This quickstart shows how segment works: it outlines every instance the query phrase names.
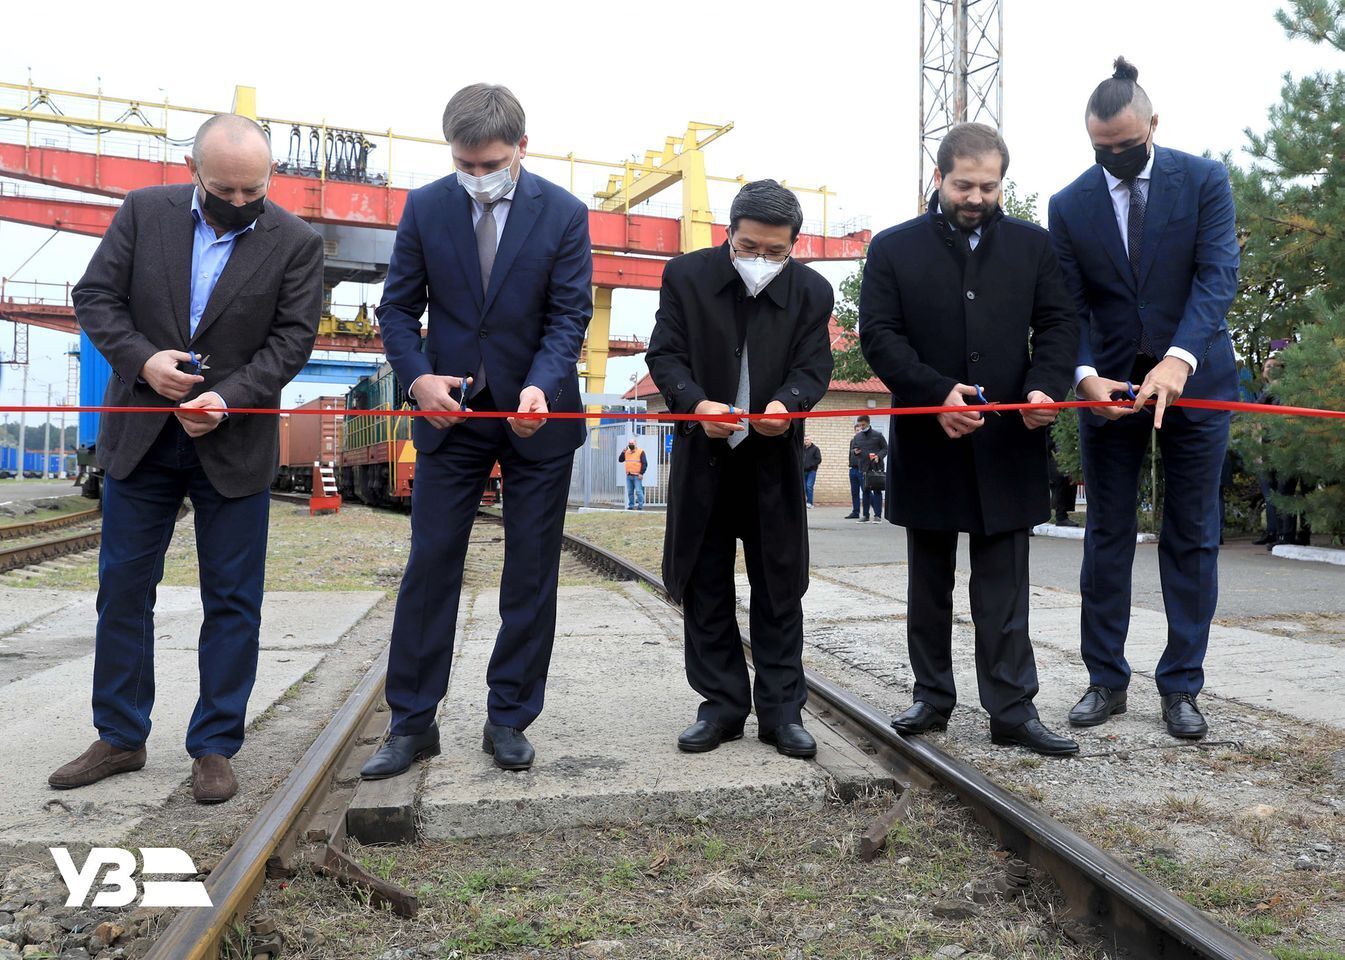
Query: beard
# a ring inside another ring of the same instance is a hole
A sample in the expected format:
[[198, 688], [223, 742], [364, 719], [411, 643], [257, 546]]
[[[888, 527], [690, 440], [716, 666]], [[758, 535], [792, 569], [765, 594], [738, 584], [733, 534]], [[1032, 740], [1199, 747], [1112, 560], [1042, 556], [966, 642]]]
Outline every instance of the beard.
[[939, 203], [940, 209], [951, 224], [964, 231], [970, 231], [981, 225], [990, 209], [987, 204], [969, 205], [957, 205], [940, 190], [939, 195]]

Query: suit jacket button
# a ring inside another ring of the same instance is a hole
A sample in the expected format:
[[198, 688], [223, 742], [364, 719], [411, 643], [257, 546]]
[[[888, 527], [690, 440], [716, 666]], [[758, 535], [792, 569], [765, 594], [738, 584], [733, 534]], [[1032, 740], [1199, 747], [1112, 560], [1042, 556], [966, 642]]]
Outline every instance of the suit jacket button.
[[684, 382], [679, 382], [676, 387], [679, 391], [685, 389], [686, 385]]
[[969, 358], [972, 363], [976, 363], [980, 361], [980, 356], [979, 352], [974, 351], [970, 354]]
[[967, 300], [974, 301], [976, 297], [974, 291], [968, 290], [965, 295]]
[[717, 461], [715, 457], [710, 457], [708, 460], [708, 465], [713, 468], [713, 467], [717, 466]]
[[790, 389], [793, 396], [798, 396], [800, 392], [796, 386]]
[[482, 329], [479, 334], [479, 338], [483, 339], [487, 338], [488, 334], [487, 330]]
[[735, 350], [735, 357], [741, 357], [742, 353], [742, 350], [743, 349], [739, 348]]

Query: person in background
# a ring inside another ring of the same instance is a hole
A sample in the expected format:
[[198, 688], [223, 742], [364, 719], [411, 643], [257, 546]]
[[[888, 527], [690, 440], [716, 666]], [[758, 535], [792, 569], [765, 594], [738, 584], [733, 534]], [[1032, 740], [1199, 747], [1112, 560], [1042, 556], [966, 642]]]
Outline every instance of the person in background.
[[[856, 519], [860, 518], [861, 500], [864, 494], [863, 481], [863, 474], [858, 451], [852, 443], [847, 457], [850, 488], [852, 503], [852, 511], [843, 519]], [[856, 436], [860, 433], [861, 425], [857, 419], [853, 426], [854, 433]]]
[[1089, 671], [1089, 684], [1069, 716], [1073, 726], [1095, 726], [1126, 709], [1131, 670], [1125, 654], [1130, 617], [1141, 465], [1156, 433], [1164, 479], [1158, 565], [1168, 629], [1165, 649], [1154, 671], [1165, 729], [1174, 737], [1199, 740], [1209, 729], [1196, 701], [1204, 682], [1203, 665], [1218, 597], [1219, 483], [1229, 437], [1229, 412], [1171, 406], [1180, 397], [1233, 401], [1238, 397], [1236, 364], [1226, 316], [1236, 294], [1240, 254], [1228, 171], [1221, 162], [1154, 145], [1158, 117], [1133, 65], [1118, 57], [1111, 77], [1098, 84], [1087, 101], [1084, 120], [1095, 163], [1049, 201], [1049, 229], [1082, 326], [1074, 387], [1080, 400], [1135, 399], [1131, 406], [1092, 408], [1079, 416], [1079, 437], [1088, 507], [1081, 574], [1081, 655]]
[[628, 501], [626, 510], [643, 510], [644, 500], [643, 478], [648, 466], [646, 454], [638, 445], [635, 437], [630, 437], [618, 457], [618, 462], [624, 465], [627, 496]]
[[851, 454], [860, 474], [860, 502], [862, 506], [862, 516], [858, 517], [858, 522], [865, 523], [871, 520], [878, 522], [882, 520], [883, 487], [870, 483], [870, 474], [883, 474], [888, 448], [886, 440], [882, 433], [873, 429], [868, 415], [860, 415], [856, 422], [857, 429], [851, 444]]
[[[1269, 551], [1279, 542], [1278, 512], [1274, 500], [1276, 485], [1276, 475], [1263, 456], [1258, 456], [1256, 463], [1256, 472], [1259, 488], [1264, 502], [1266, 519], [1265, 531], [1262, 537], [1253, 542], [1257, 545], [1265, 545]], [[1279, 362], [1273, 354], [1264, 362], [1262, 370], [1262, 387], [1255, 397], [1254, 402], [1262, 404], [1274, 405], [1280, 403], [1273, 393], [1273, 383], [1278, 375]], [[1254, 427], [1261, 436], [1261, 444], [1266, 445], [1266, 440], [1258, 422], [1254, 421]]]
[[1054, 525], [1064, 527], [1078, 527], [1078, 523], [1069, 516], [1076, 507], [1077, 485], [1074, 479], [1060, 470], [1056, 457], [1057, 447], [1053, 437], [1049, 439], [1048, 454], [1048, 478], [1051, 489], [1053, 520]]
[[268, 136], [254, 120], [224, 113], [201, 125], [186, 162], [192, 183], [142, 188], [127, 194], [72, 295], [77, 321], [112, 369], [103, 403], [112, 406], [160, 406], [162, 414], [104, 414], [95, 453], [105, 472], [93, 678], [93, 719], [100, 737], [85, 753], [50, 775], [50, 786], [65, 790], [145, 767], [154, 695], [155, 594], [184, 495], [193, 503], [204, 621], [199, 636], [199, 697], [186, 733], [194, 800], [205, 805], [226, 801], [239, 790], [231, 761], [244, 742], [247, 704], [256, 678], [268, 532], [269, 490], [278, 462], [277, 417], [224, 413], [227, 408], [277, 408], [282, 391], [310, 358], [323, 306], [323, 240], [313, 229], [266, 197], [274, 167]]
[[893, 392], [893, 405], [953, 407], [952, 411], [934, 416], [893, 416], [888, 519], [906, 528], [908, 584], [908, 652], [915, 677], [912, 706], [891, 722], [904, 735], [945, 729], [957, 700], [952, 661], [953, 596], [959, 535], [968, 533], [977, 684], [994, 744], [1021, 746], [1048, 756], [1076, 753], [1078, 744], [1049, 730], [1040, 720], [1034, 701], [1039, 685], [1029, 627], [1029, 532], [1051, 515], [1046, 461], [1048, 430], [1057, 413], [1051, 408], [983, 416], [977, 407], [987, 401], [1049, 403], [1066, 395], [1078, 344], [1078, 321], [1046, 232], [1032, 223], [1005, 216], [998, 200], [1009, 161], [1007, 145], [992, 126], [967, 122], [950, 128], [938, 149], [934, 192], [926, 214], [874, 236], [862, 279], [859, 306], [860, 347], [873, 370]]
[[822, 452], [810, 436], [804, 436], [803, 468], [804, 472], [804, 484], [807, 509], [814, 509], [814, 491], [818, 470], [822, 462]]
[[[695, 721], [677, 738], [680, 751], [703, 753], [742, 736], [749, 712], [755, 707], [759, 739], [790, 757], [813, 757], [817, 744], [801, 722], [807, 691], [803, 673], [803, 597], [808, 585], [808, 532], [803, 486], [804, 422], [781, 415], [810, 410], [826, 394], [833, 365], [828, 328], [835, 297], [827, 279], [790, 256], [803, 222], [796, 195], [771, 179], [745, 184], [731, 204], [728, 238], [723, 245], [686, 254], [667, 263], [647, 357], [649, 371], [673, 413], [766, 415], [761, 420], [679, 422], [674, 438], [663, 564], [664, 580], [672, 597], [683, 605], [687, 681], [702, 698]], [[742, 541], [751, 593], [749, 616], [755, 681], [750, 683], [738, 625], [734, 570], [738, 539]]]

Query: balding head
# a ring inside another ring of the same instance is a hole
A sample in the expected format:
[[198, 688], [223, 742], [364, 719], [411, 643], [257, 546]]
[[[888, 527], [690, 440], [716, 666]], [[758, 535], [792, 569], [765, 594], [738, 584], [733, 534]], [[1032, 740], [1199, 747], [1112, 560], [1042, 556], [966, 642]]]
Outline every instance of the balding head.
[[243, 206], [265, 196], [273, 166], [270, 144], [264, 131], [253, 119], [234, 114], [219, 114], [205, 121], [198, 130], [191, 153], [185, 160], [198, 187], [235, 206]]

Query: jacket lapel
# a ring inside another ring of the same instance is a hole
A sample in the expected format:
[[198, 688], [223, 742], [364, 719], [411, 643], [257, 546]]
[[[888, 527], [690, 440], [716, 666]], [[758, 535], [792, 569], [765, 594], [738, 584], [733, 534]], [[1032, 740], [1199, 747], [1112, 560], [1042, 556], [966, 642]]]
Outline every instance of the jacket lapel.
[[190, 339], [190, 286], [195, 225], [191, 210], [190, 192], [183, 190], [180, 196], [173, 196], [169, 198], [173, 207], [172, 214], [160, 221], [160, 231], [163, 250], [163, 264], [175, 319], [182, 346], [186, 346]]
[[1141, 287], [1156, 258], [1158, 246], [1185, 178], [1185, 172], [1168, 150], [1155, 147], [1155, 157], [1152, 171], [1142, 240], [1139, 283]]
[[480, 310], [484, 299], [479, 258], [476, 251], [476, 239], [472, 221], [473, 213], [471, 200], [466, 191], [458, 186], [455, 178], [446, 184], [448, 211], [447, 221], [453, 248], [473, 296], [476, 307]]
[[195, 342], [237, 296], [247, 282], [267, 259], [276, 245], [276, 239], [272, 233], [278, 225], [264, 212], [253, 229], [241, 234], [236, 238], [234, 248], [211, 294], [191, 342]]
[[522, 171], [514, 198], [511, 202], [503, 235], [498, 245], [496, 258], [491, 272], [490, 285], [485, 297], [483, 313], [488, 312], [523, 244], [536, 222], [543, 206], [540, 187], [527, 171]]
[[1095, 174], [1085, 191], [1084, 203], [1089, 209], [1093, 223], [1104, 248], [1112, 259], [1118, 272], [1133, 291], [1136, 287], [1136, 280], [1122, 241], [1111, 196], [1101, 165], [1095, 167]]

